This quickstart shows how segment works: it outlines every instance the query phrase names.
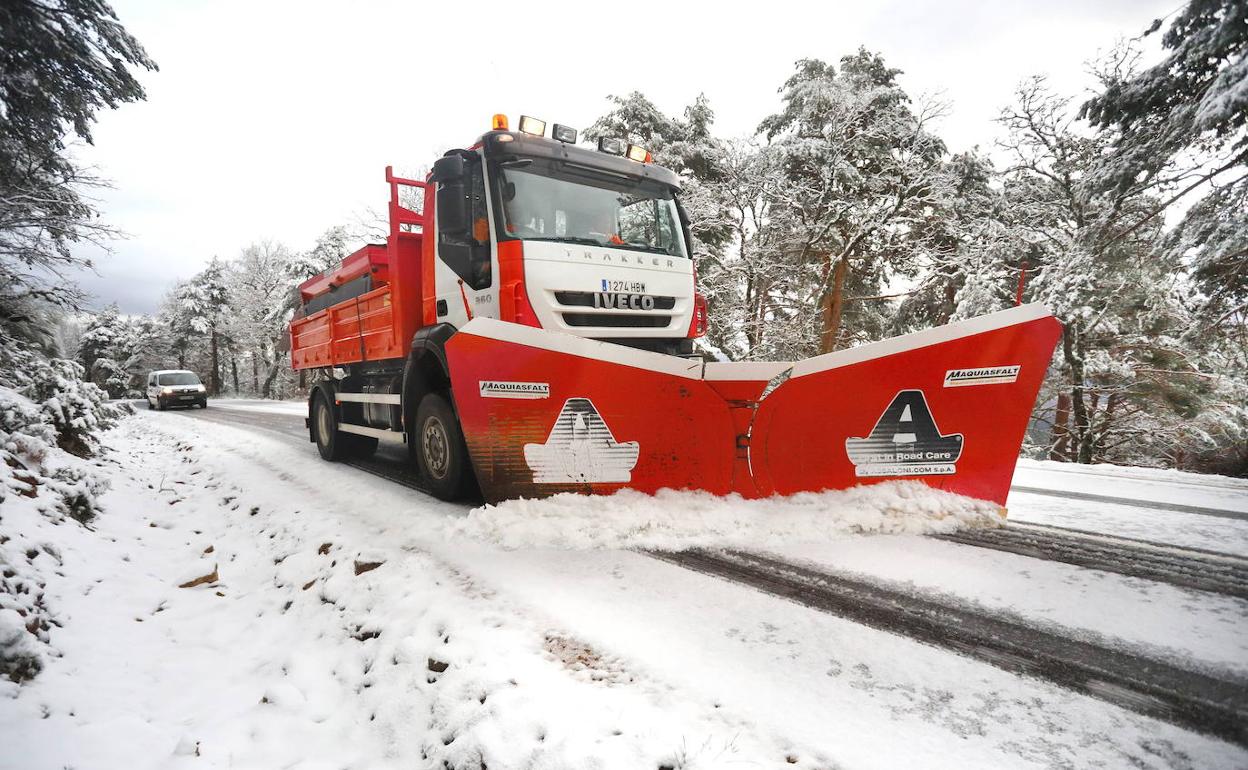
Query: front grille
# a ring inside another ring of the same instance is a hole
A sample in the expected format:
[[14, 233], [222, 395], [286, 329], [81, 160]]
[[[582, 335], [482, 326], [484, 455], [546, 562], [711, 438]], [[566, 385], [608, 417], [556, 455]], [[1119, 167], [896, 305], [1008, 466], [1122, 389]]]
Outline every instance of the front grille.
[[627, 327], [636, 328], [665, 328], [670, 324], [671, 316], [666, 314], [622, 314], [600, 313], [563, 313], [562, 318], [567, 325], [575, 327], [592, 327], [615, 328]]
[[[595, 293], [591, 292], [565, 291], [557, 291], [553, 293], [556, 299], [561, 305], [577, 307], [595, 307], [594, 301]], [[667, 296], [653, 296], [655, 310], [672, 310], [675, 305], [675, 297]]]

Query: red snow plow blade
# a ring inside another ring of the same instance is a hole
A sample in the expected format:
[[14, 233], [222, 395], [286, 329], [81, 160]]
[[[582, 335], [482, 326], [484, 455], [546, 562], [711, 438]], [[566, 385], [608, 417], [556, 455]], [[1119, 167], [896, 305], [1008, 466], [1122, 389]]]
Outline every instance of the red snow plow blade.
[[832, 489], [899, 478], [919, 479], [929, 485], [1004, 505], [1030, 414], [1061, 328], [1044, 306], [1028, 305], [794, 363], [704, 363], [487, 319], [474, 319], [447, 343], [454, 399], [481, 491], [487, 501], [551, 495], [558, 492], [609, 493], [625, 487], [652, 493], [662, 488], [695, 489], [750, 498]]

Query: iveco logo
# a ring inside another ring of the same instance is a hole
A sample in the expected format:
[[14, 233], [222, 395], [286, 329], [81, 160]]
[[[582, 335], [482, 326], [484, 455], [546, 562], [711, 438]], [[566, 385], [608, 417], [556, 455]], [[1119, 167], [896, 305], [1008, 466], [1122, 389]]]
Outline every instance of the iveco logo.
[[655, 297], [647, 295], [611, 293], [598, 292], [594, 294], [594, 307], [604, 309], [653, 310], [655, 306]]

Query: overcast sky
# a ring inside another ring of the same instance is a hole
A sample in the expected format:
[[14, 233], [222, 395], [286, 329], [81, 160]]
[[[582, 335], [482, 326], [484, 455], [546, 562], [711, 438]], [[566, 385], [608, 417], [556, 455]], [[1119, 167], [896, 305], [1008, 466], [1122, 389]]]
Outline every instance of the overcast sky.
[[128, 234], [106, 255], [95, 255], [99, 274], [80, 277], [97, 306], [116, 301], [124, 312], [152, 312], [173, 281], [194, 275], [214, 254], [230, 259], [251, 241], [268, 238], [305, 250], [326, 227], [354, 222], [365, 209], [385, 204], [384, 166], [423, 168], [451, 147], [466, 145], [488, 128], [492, 113], [526, 114], [583, 128], [607, 109], [606, 96], [640, 89], [667, 113], [678, 113], [702, 91], [709, 97], [721, 137], [745, 136], [778, 107], [777, 91], [800, 57], [835, 61], [861, 45], [882, 53], [887, 63], [904, 71], [900, 82], [912, 95], [940, 94], [952, 107], [938, 129], [953, 151], [990, 146], [999, 131], [992, 121], [1020, 79], [1042, 73], [1062, 92], [1081, 96], [1092, 86], [1086, 63], [1120, 38], [1138, 36], [1153, 18], [1173, 12], [1181, 0], [1089, 0], [838, 3], [644, 3], [320, 2], [113, 0], [120, 19], [157, 62], [161, 71], [142, 75], [149, 99], [101, 114], [93, 145], [78, 152], [115, 186], [99, 197], [104, 220]]

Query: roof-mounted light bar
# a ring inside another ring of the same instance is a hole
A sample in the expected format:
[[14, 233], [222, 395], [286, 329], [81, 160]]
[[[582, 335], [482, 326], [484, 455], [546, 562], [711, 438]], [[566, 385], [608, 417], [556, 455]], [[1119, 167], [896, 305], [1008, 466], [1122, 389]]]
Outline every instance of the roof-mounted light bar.
[[648, 162], [652, 159], [649, 151], [642, 147], [633, 144], [629, 144], [627, 149], [626, 156], [631, 160], [644, 163]]
[[519, 131], [528, 134], [536, 136], [544, 136], [546, 125], [545, 121], [528, 116], [522, 115], [519, 122]]
[[559, 124], [555, 124], [552, 128], [552, 137], [561, 142], [571, 144], [575, 144], [577, 140], [577, 130], [567, 126]]
[[598, 151], [617, 156], [623, 156], [627, 149], [627, 145], [623, 140], [609, 137], [601, 137], [598, 141]]

